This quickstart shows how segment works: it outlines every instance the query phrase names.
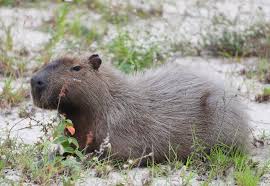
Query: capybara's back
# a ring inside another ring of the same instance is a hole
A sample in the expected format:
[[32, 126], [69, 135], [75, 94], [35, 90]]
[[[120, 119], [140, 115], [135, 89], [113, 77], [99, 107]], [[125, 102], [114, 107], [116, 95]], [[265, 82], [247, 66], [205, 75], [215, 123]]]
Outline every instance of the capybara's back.
[[[136, 154], [135, 156], [143, 155], [153, 151], [156, 161], [161, 161], [176, 153], [179, 158], [185, 158], [192, 152], [194, 143], [196, 142], [205, 147], [210, 148], [217, 144], [225, 145], [230, 147], [235, 146], [245, 149], [248, 135], [248, 127], [247, 116], [244, 111], [244, 108], [240, 102], [236, 94], [226, 91], [222, 83], [219, 84], [205, 75], [195, 70], [187, 69], [180, 65], [172, 63], [160, 67], [156, 69], [152, 69], [142, 73], [138, 73], [128, 78], [128, 87], [132, 87], [131, 92], [126, 92], [127, 98], [131, 100], [129, 108], [124, 114], [129, 116], [123, 124], [127, 131], [132, 131], [133, 134], [126, 134], [126, 139], [122, 143], [122, 148], [132, 147], [133, 151], [125, 152], [122, 156]], [[123, 132], [125, 136], [125, 129]]]
[[[188, 69], [177, 64], [171, 63], [144, 72], [131, 75], [125, 75], [108, 65], [101, 65], [101, 60], [98, 55], [93, 55], [86, 59], [66, 57], [58, 59], [46, 66], [31, 79], [32, 95], [35, 104], [40, 107], [50, 109], [57, 109], [60, 113], [64, 113], [68, 119], [72, 119], [76, 131], [75, 135], [82, 149], [87, 146], [88, 151], [93, 151], [99, 147], [107, 136], [111, 145], [110, 154], [119, 159], [140, 158], [152, 152], [155, 162], [165, 161], [172, 154], [180, 159], [184, 159], [191, 153], [196, 142], [209, 149], [218, 143], [233, 147], [245, 148], [248, 135], [248, 126], [247, 117], [237, 96], [225, 90], [221, 83], [217, 83], [206, 76], [195, 70]], [[58, 98], [64, 87], [64, 97]]]

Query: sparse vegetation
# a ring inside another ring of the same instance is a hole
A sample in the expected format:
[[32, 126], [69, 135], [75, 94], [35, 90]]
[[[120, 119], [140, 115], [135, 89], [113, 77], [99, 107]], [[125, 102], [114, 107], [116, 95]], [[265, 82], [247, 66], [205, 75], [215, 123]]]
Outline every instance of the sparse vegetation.
[[19, 142], [15, 139], [11, 138], [9, 134], [7, 138], [1, 138], [0, 145], [0, 155], [1, 153], [0, 162], [0, 183], [8, 180], [5, 176], [5, 171], [14, 170], [20, 174], [20, 179], [15, 182], [22, 183], [32, 183], [45, 185], [57, 183], [61, 182], [68, 185], [73, 184], [79, 179], [82, 172], [88, 167], [89, 163], [84, 163], [88, 158], [90, 163], [91, 161], [88, 156], [84, 156], [81, 151], [78, 150], [78, 143], [76, 139], [71, 136], [69, 137], [63, 134], [67, 128], [69, 132], [72, 125], [71, 121], [61, 117], [57, 124], [49, 124], [50, 128], [47, 128], [46, 131], [52, 131], [42, 138], [38, 143], [31, 145], [27, 145]]
[[24, 57], [10, 56], [6, 55], [5, 53], [0, 51], [0, 74], [4, 75], [6, 77], [22, 77], [26, 71], [26, 63], [23, 58]]
[[218, 177], [226, 176], [227, 172], [231, 169], [234, 170], [234, 176], [235, 182], [239, 185], [247, 185], [254, 186], [258, 184], [260, 178], [265, 172], [269, 172], [270, 170], [268, 169], [269, 163], [259, 168], [257, 162], [253, 162], [246, 153], [239, 149], [224, 145], [217, 145], [210, 150], [210, 153], [206, 153], [206, 147], [202, 145], [202, 143], [198, 141], [194, 141], [194, 151], [188, 159], [186, 163], [186, 167], [196, 170], [197, 173], [206, 176], [205, 178], [204, 185], [208, 185], [214, 179]]
[[213, 21], [214, 23], [214, 29], [203, 35], [202, 48], [208, 50], [211, 54], [215, 56], [234, 57], [248, 57], [252, 56], [269, 57], [270, 51], [270, 45], [269, 41], [270, 35], [270, 26], [266, 23], [256, 23], [245, 29], [241, 31], [236, 29], [231, 26], [236, 26], [237, 22], [232, 22], [223, 17], [220, 21], [216, 16]]
[[12, 25], [10, 25], [6, 27], [2, 25], [3, 29], [4, 27], [5, 34], [4, 43], [4, 47], [6, 51], [9, 51], [13, 49], [13, 40], [11, 32]]
[[15, 68], [14, 70], [13, 59], [8, 57], [9, 56], [3, 55], [5, 54], [1, 52], [0, 55], [0, 74], [3, 74], [4, 76], [13, 75], [13, 77], [16, 73]]
[[241, 71], [241, 74], [247, 76], [245, 77], [252, 79], [250, 78], [255, 78], [259, 80], [261, 82], [266, 83], [270, 83], [270, 64], [268, 59], [264, 58], [262, 59], [260, 59], [255, 65], [245, 69]]
[[131, 5], [130, 2], [112, 2], [110, 1], [108, 2], [100, 0], [95, 0], [93, 1], [83, 1], [83, 3], [86, 3], [88, 7], [89, 8], [95, 11], [96, 11], [102, 15], [102, 19], [110, 23], [118, 25], [123, 25], [127, 23], [132, 18], [137, 16], [144, 19], [153, 16], [161, 16], [162, 14], [162, 5], [155, 7], [151, 7], [150, 10], [146, 10], [142, 8], [138, 8]]
[[4, 35], [3, 40], [1, 37], [0, 40], [0, 74], [2, 74], [7, 77], [10, 76], [15, 77], [22, 76], [26, 69], [25, 66], [26, 65], [22, 56], [20, 55], [22, 54], [15, 54], [15, 52], [13, 49], [13, 37], [11, 32], [12, 28], [12, 25], [8, 26], [5, 26], [2, 22], [1, 27], [2, 27], [4, 31]]
[[159, 59], [159, 52], [157, 47], [153, 46], [147, 49], [142, 49], [137, 47], [134, 42], [136, 42], [126, 33], [120, 33], [117, 37], [112, 40], [112, 41], [109, 45], [109, 52], [113, 54], [113, 63], [121, 70], [127, 73], [134, 71], [138, 71], [143, 69], [152, 66], [162, 63], [162, 59]]
[[258, 103], [269, 101], [270, 99], [270, 88], [269, 87], [265, 87], [262, 92], [262, 93], [255, 96], [255, 101], [260, 102]]
[[[72, 6], [65, 4], [59, 7], [55, 12], [55, 17], [51, 20], [47, 26], [49, 26], [52, 36], [48, 43], [44, 46], [43, 54], [39, 60], [43, 63], [48, 63], [53, 55], [57, 53], [55, 51], [58, 45], [65, 45], [65, 49], [68, 51], [78, 50], [80, 52], [81, 48], [88, 48], [94, 42], [99, 42], [106, 33], [107, 29], [106, 24], [100, 23], [93, 27], [89, 28], [82, 24], [80, 19], [81, 15], [79, 14], [75, 16], [74, 20], [67, 19], [67, 16], [71, 13]], [[63, 43], [66, 42], [67, 44]]]
[[240, 186], [257, 186], [259, 182], [260, 178], [259, 176], [254, 173], [254, 171], [252, 171], [249, 167], [240, 172], [236, 172], [235, 174], [236, 178], [236, 183]]
[[25, 88], [24, 87], [20, 87], [16, 89], [14, 89], [12, 85], [13, 81], [12, 78], [8, 77], [10, 78], [5, 79], [3, 89], [0, 93], [0, 107], [4, 108], [5, 107], [13, 106], [24, 100], [24, 99], [27, 95], [27, 92]]

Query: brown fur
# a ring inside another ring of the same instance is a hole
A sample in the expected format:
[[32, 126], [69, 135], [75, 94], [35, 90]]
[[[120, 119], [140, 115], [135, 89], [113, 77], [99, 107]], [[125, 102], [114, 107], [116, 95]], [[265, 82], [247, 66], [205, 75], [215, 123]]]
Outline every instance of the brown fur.
[[[78, 140], [81, 148], [85, 147], [86, 143], [90, 143], [88, 150], [92, 151], [98, 148], [108, 133], [114, 156], [119, 159], [138, 158], [152, 152], [156, 162], [160, 162], [168, 158], [173, 149], [180, 159], [186, 158], [192, 151], [193, 140], [195, 136], [210, 148], [216, 144], [221, 143], [231, 146], [245, 147], [248, 134], [247, 117], [236, 95], [226, 92], [223, 86], [213, 82], [203, 75], [200, 75], [173, 63], [132, 75], [124, 75], [109, 65], [101, 65], [100, 57], [91, 55], [88, 59], [83, 59], [68, 57], [58, 59], [46, 66], [33, 77], [32, 86], [32, 94], [34, 102], [37, 106], [48, 109], [57, 109], [73, 121], [76, 131], [75, 136]], [[38, 92], [35, 84], [39, 80], [47, 86]], [[59, 99], [58, 95], [64, 85], [66, 86], [64, 95], [58, 104]]]

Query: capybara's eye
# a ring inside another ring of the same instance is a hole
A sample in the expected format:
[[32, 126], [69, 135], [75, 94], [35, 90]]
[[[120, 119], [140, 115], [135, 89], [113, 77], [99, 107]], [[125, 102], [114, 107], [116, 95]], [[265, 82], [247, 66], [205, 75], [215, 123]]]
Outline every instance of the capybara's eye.
[[81, 70], [81, 66], [75, 66], [70, 69], [73, 71], [80, 71]]

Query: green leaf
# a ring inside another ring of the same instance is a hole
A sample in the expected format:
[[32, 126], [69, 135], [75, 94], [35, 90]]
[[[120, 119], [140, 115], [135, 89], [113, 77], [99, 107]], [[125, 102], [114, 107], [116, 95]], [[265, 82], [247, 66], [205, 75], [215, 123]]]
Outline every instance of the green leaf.
[[71, 126], [73, 126], [73, 124], [71, 120], [70, 119], [66, 119], [65, 121], [66, 125]]
[[70, 145], [67, 139], [66, 141], [64, 141], [61, 145], [65, 148], [66, 147], [70, 147]]
[[61, 137], [56, 137], [58, 138], [54, 139], [54, 143], [59, 144], [61, 144], [67, 141], [68, 139], [68, 137], [64, 136], [59, 136]]
[[6, 163], [2, 160], [0, 160], [0, 171], [4, 168], [5, 164]]
[[68, 146], [66, 147], [62, 146], [64, 147], [64, 151], [65, 153], [69, 153], [74, 154], [74, 150], [75, 151], [72, 147]]
[[270, 87], [265, 87], [263, 90], [263, 94], [266, 96], [270, 95]]
[[70, 137], [69, 136], [68, 141], [70, 144], [73, 144], [77, 147], [75, 148], [79, 148], [79, 145], [77, 141], [74, 137]]
[[84, 156], [81, 151], [77, 150], [75, 150], [74, 153], [81, 159], [83, 159]]

